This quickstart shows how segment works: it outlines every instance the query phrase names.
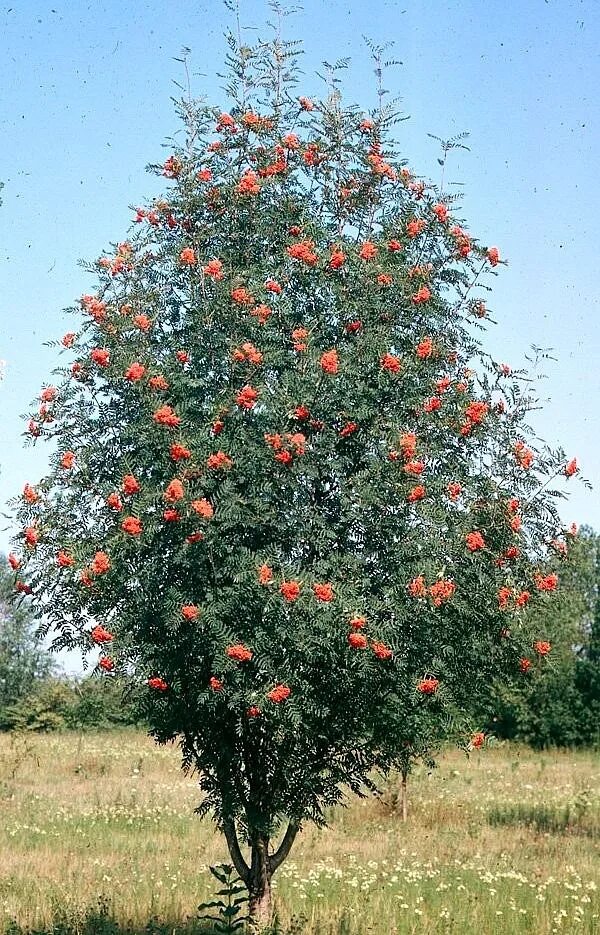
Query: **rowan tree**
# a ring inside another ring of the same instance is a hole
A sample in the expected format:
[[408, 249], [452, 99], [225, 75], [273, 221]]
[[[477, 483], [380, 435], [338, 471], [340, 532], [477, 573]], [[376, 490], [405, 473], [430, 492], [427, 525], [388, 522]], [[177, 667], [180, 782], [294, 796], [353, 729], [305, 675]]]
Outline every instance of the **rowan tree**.
[[196, 770], [203, 796], [199, 814], [212, 814], [226, 838], [233, 863], [250, 892], [252, 913], [263, 920], [270, 912], [270, 882], [304, 822], [324, 823], [324, 811], [351, 792], [373, 789], [375, 773], [399, 764], [417, 718], [466, 739], [461, 716], [499, 673], [512, 676], [535, 649], [521, 610], [556, 589], [557, 577], [544, 572], [548, 543], [563, 531], [549, 481], [578, 467], [537, 440], [524, 423], [534, 400], [522, 375], [494, 362], [481, 346], [479, 333], [486, 323], [485, 278], [503, 263], [497, 248], [482, 245], [463, 225], [454, 196], [417, 176], [400, 157], [393, 133], [400, 116], [381, 90], [371, 113], [343, 101], [334, 68], [323, 100], [309, 98], [298, 85], [297, 44], [277, 39], [250, 47], [229, 36], [227, 102], [217, 107], [185, 98], [178, 106], [187, 134], [153, 170], [166, 179], [164, 196], [136, 211], [130, 235], [89, 267], [97, 284], [73, 306], [74, 327], [61, 339], [66, 360], [29, 415], [28, 436], [56, 441], [48, 476], [23, 491], [13, 563], [17, 592], [28, 592], [59, 648], [102, 646], [99, 671], [125, 674], [137, 686], [156, 741], [181, 743], [184, 768]]

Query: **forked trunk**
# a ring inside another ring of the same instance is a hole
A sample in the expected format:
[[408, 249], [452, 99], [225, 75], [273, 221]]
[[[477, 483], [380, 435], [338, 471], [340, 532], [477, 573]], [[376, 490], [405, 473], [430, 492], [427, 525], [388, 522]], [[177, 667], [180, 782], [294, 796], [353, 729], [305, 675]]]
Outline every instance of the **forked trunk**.
[[256, 830], [251, 837], [251, 855], [250, 866], [246, 863], [239, 844], [234, 819], [228, 819], [223, 822], [223, 829], [232, 861], [240, 878], [248, 889], [249, 897], [249, 914], [255, 932], [260, 932], [270, 922], [272, 914], [272, 901], [271, 880], [274, 873], [286, 858], [290, 851], [300, 827], [299, 821], [291, 820], [277, 850], [269, 856], [269, 838]]
[[272, 874], [268, 852], [269, 839], [261, 836], [252, 843], [251, 862], [248, 886], [249, 894], [249, 914], [258, 932], [270, 922], [272, 912], [271, 879]]

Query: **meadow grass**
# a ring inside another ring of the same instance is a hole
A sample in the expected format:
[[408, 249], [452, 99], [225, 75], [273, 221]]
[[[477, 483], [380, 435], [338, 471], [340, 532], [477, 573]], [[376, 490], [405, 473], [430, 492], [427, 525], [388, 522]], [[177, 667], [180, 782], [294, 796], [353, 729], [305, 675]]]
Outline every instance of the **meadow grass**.
[[[410, 815], [404, 824], [397, 806], [397, 780], [392, 778], [379, 798], [350, 799], [349, 808], [332, 810], [328, 830], [306, 827], [274, 882], [281, 931], [309, 935], [397, 935], [401, 933], [468, 933], [503, 935], [517, 933], [600, 932], [600, 760], [596, 752], [535, 752], [505, 744], [467, 756], [454, 750], [445, 754], [432, 774], [418, 767], [409, 782]], [[215, 890], [207, 866], [227, 860], [223, 843], [210, 822], [194, 816], [199, 794], [194, 779], [182, 776], [177, 748], [159, 747], [140, 732], [0, 736], [0, 931], [52, 931], [59, 935], [90, 935], [95, 932], [197, 933], [196, 906]]]

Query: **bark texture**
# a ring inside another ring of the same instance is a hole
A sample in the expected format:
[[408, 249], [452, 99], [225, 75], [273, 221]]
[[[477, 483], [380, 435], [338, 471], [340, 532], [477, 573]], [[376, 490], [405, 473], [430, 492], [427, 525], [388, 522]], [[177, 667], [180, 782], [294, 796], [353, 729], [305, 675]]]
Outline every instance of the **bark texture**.
[[408, 803], [407, 784], [408, 772], [402, 772], [401, 785], [401, 798], [402, 818], [403, 822], [407, 822], [408, 810]]

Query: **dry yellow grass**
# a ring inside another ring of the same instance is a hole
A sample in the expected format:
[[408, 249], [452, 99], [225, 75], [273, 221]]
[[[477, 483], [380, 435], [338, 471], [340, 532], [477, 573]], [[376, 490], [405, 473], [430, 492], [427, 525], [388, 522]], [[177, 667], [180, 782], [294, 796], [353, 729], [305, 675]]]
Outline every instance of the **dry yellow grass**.
[[[349, 809], [333, 811], [329, 830], [306, 829], [276, 879], [277, 906], [284, 927], [297, 917], [297, 931], [311, 935], [390, 935], [397, 933], [508, 933], [600, 932], [599, 759], [595, 753], [537, 753], [509, 746], [477, 752], [468, 759], [458, 752], [447, 753], [431, 776], [419, 768], [410, 782], [410, 816], [406, 825], [393, 807], [393, 787], [381, 799], [352, 800]], [[196, 905], [213, 890], [207, 866], [227, 859], [222, 842], [209, 823], [192, 815], [199, 798], [195, 782], [181, 774], [177, 749], [156, 747], [145, 735], [125, 730], [119, 733], [0, 737], [0, 931], [13, 918], [22, 926], [48, 925], [58, 910], [74, 916], [105, 898], [116, 918], [142, 927], [155, 914], [174, 923], [196, 915]], [[571, 809], [568, 825], [560, 833], [513, 822], [508, 808], [519, 805], [525, 818], [535, 805], [544, 804], [559, 817], [567, 804]], [[509, 824], [489, 824], [491, 812]]]

